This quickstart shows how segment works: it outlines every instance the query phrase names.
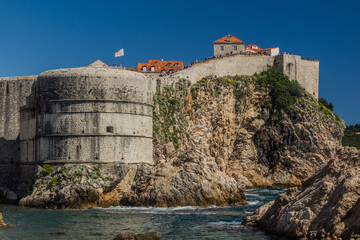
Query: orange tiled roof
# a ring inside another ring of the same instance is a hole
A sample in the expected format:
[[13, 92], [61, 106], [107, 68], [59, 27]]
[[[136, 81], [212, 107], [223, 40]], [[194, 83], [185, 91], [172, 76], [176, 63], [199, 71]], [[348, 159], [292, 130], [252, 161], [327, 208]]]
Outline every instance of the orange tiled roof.
[[279, 47], [272, 47], [274, 48], [270, 48], [262, 49], [262, 51], [274, 49]]
[[182, 61], [172, 61], [154, 60], [148, 60], [148, 63], [137, 63], [137, 70], [141, 72], [143, 67], [146, 67], [147, 71], [148, 72], [149, 72], [151, 67], [154, 67], [155, 71], [156, 72], [160, 72], [164, 71], [168, 73], [170, 71], [175, 71], [179, 70], [184, 66]]
[[[252, 44], [250, 45], [245, 47], [245, 52], [247, 50], [255, 52], [259, 52], [263, 50], [263, 49], [259, 47], [255, 44]], [[251, 45], [256, 45], [258, 47], [256, 48], [255, 48]]]
[[224, 36], [225, 37], [219, 39], [214, 42], [215, 43], [226, 43], [230, 42], [235, 43], [244, 43], [244, 42], [237, 38], [229, 34], [230, 35]]
[[244, 48], [246, 49], [244, 50], [248, 50], [256, 52], [260, 52], [273, 49], [278, 48], [276, 47], [263, 49], [259, 47], [258, 46], [255, 42], [254, 44], [250, 44]]

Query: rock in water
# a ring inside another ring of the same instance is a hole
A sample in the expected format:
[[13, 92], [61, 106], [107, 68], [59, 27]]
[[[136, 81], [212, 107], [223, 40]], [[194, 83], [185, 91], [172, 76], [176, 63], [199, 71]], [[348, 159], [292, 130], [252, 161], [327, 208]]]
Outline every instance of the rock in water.
[[140, 234], [139, 234], [136, 236], [135, 237], [136, 240], [161, 240], [161, 238], [158, 232], [146, 232], [148, 233]]
[[0, 228], [9, 227], [14, 227], [10, 224], [7, 224], [4, 222], [2, 214], [0, 212]]
[[262, 207], [244, 221], [243, 224], [253, 226], [257, 226], [267, 231], [280, 236], [285, 236], [292, 239], [300, 239], [303, 235], [310, 239], [317, 239], [324, 238], [326, 234], [340, 236], [344, 239], [360, 239], [360, 152], [354, 148], [340, 148], [337, 153], [334, 159], [329, 162], [319, 173], [312, 177], [304, 184], [304, 188], [301, 193], [297, 193], [297, 189], [291, 189], [284, 193], [279, 195], [275, 201]]
[[119, 234], [119, 235], [114, 238], [114, 240], [161, 240], [161, 238], [158, 232], [156, 232], [152, 231], [154, 232], [149, 232], [141, 234], [134, 235], [134, 233], [132, 232], [123, 232]]
[[123, 232], [119, 234], [113, 239], [116, 240], [135, 240], [135, 236], [133, 232]]

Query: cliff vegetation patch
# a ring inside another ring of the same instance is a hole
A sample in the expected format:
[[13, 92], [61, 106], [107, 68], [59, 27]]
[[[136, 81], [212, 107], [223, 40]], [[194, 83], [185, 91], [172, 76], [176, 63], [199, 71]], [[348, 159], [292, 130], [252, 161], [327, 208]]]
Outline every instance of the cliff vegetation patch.
[[270, 113], [272, 120], [281, 119], [283, 114], [292, 112], [294, 109], [294, 104], [298, 102], [305, 95], [305, 91], [296, 80], [291, 80], [279, 70], [273, 66], [269, 67], [269, 69], [259, 74], [255, 74], [254, 77], [256, 79], [256, 83], [258, 87], [266, 90], [270, 96], [271, 102], [266, 105], [263, 105], [263, 108], [268, 107], [270, 108]]
[[343, 139], [342, 140], [343, 147], [344, 146], [356, 147], [358, 149], [360, 149], [360, 124], [354, 124], [356, 125], [351, 125], [346, 127]]

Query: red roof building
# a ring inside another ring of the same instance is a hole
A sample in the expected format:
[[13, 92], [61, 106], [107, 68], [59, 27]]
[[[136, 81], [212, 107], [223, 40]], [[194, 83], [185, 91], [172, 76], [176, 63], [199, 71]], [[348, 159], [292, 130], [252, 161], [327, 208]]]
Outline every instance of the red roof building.
[[267, 55], [274, 56], [279, 54], [279, 47], [262, 49], [256, 43], [245, 46], [245, 43], [241, 40], [229, 34], [215, 41], [214, 42], [214, 56], [220, 56], [236, 54], [240, 53], [257, 54], [262, 54]]
[[162, 74], [175, 72], [179, 70], [184, 66], [182, 61], [173, 61], [155, 60], [148, 60], [148, 63], [137, 63], [137, 71], [142, 72], [158, 72]]
[[258, 53], [267, 55], [274, 56], [279, 54], [279, 49], [278, 47], [270, 48], [263, 49], [259, 47], [256, 43], [252, 44], [249, 44], [249, 45], [245, 47], [245, 49], [243, 53]]
[[223, 37], [213, 42], [216, 43], [240, 43], [244, 44], [245, 43], [241, 40], [229, 34], [229, 35]]
[[215, 41], [214, 42], [214, 56], [219, 56], [235, 54], [242, 52], [245, 48], [244, 42], [241, 40], [231, 35], [227, 35]]

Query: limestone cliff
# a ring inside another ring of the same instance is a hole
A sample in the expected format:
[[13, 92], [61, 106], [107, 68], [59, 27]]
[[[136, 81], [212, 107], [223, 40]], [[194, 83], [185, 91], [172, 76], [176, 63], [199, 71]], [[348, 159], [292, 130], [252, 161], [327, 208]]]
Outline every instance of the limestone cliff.
[[360, 152], [354, 148], [339, 148], [338, 152], [324, 168], [317, 174], [306, 181], [304, 185], [304, 189], [299, 193], [296, 189], [292, 189], [278, 196], [276, 200], [258, 209], [253, 216], [248, 217], [244, 222], [245, 225], [257, 226], [265, 230], [280, 236], [284, 236], [294, 239], [299, 239], [303, 237], [310, 239], [323, 239], [327, 234], [340, 236], [344, 239], [360, 239], [360, 178], [359, 174], [360, 170]]
[[[153, 139], [155, 165], [121, 165], [121, 172], [108, 166], [96, 165], [96, 171], [90, 166], [68, 166], [66, 174], [61, 175], [64, 168], [56, 167], [48, 174], [40, 174], [44, 169], [40, 167], [37, 176], [33, 193], [19, 203], [28, 206], [78, 208], [95, 206], [126, 205], [176, 206], [183, 205], [227, 205], [245, 203], [244, 189], [258, 187], [301, 186], [301, 181], [307, 179], [321, 168], [334, 156], [343, 134], [344, 124], [338, 117], [323, 107], [309, 94], [300, 89], [297, 83], [290, 81], [277, 70], [271, 69], [267, 72], [250, 77], [212, 77], [206, 78], [192, 85], [187, 80], [182, 80], [165, 87], [155, 94], [153, 115], [154, 129]], [[84, 167], [81, 177], [75, 178], [75, 170]], [[99, 173], [97, 178], [91, 176], [94, 171]]]

